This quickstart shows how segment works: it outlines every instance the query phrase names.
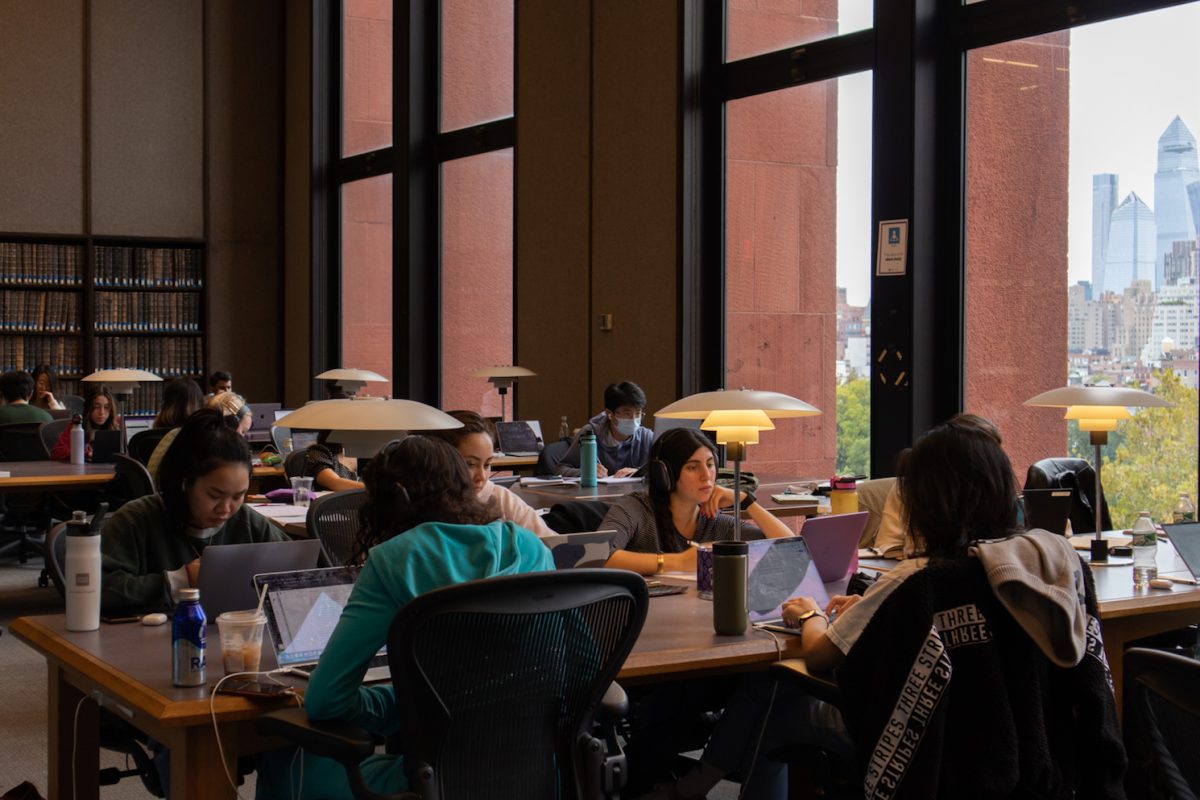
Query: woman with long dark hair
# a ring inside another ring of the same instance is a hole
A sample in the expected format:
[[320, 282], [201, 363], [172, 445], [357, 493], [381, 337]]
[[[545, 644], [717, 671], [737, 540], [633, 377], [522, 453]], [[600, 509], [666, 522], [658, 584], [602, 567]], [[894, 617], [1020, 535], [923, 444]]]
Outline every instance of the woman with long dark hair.
[[32, 374], [35, 387], [30, 404], [48, 411], [65, 409], [65, 405], [54, 396], [55, 385], [55, 375], [49, 365], [45, 364], [36, 365]]
[[[361, 509], [362, 528], [356, 543], [356, 560], [364, 565], [305, 694], [305, 709], [312, 720], [344, 720], [377, 734], [394, 733], [396, 699], [391, 685], [362, 686], [362, 680], [372, 656], [386, 643], [388, 629], [399, 608], [418, 595], [443, 586], [488, 577], [554, 570], [551, 553], [534, 534], [500, 518], [496, 506], [480, 502], [462, 458], [445, 440], [415, 434], [384, 450], [362, 469], [369, 501]], [[293, 788], [301, 788], [303, 797], [349, 797], [351, 793], [344, 769], [337, 762], [303, 753], [293, 760], [293, 751], [277, 751], [264, 758], [259, 770], [258, 797], [293, 798]], [[406, 785], [400, 757], [376, 754], [363, 762], [362, 773], [369, 787], [378, 792], [397, 792]]]
[[[646, 468], [649, 489], [621, 497], [611, 506], [600, 527], [617, 531], [607, 566], [650, 575], [665, 571], [695, 571], [696, 551], [692, 544], [734, 538], [733, 516], [721, 513], [721, 509], [730, 508], [734, 502], [733, 491], [716, 483], [716, 447], [700, 431], [689, 428], [677, 428], [668, 431], [655, 439]], [[751, 492], [743, 490], [737, 501], [744, 513], [740, 538], [744, 540], [793, 536], [792, 530], [759, 504]]]
[[163, 404], [153, 423], [152, 428], [174, 428], [182, 426], [189, 417], [204, 406], [204, 399], [200, 387], [194, 380], [186, 378], [176, 378], [165, 385], [163, 392]]
[[203, 549], [210, 544], [232, 544], [284, 540], [284, 534], [261, 515], [243, 505], [250, 479], [251, 455], [243, 438], [225, 425], [219, 412], [201, 409], [187, 419], [167, 451], [158, 471], [159, 493], [128, 502], [106, 523], [102, 539], [103, 571], [101, 604], [103, 613], [140, 613], [171, 608], [180, 589], [196, 586]]
[[[87, 458], [91, 459], [91, 447], [95, 431], [100, 430], [121, 430], [121, 421], [116, 412], [116, 403], [108, 386], [102, 384], [89, 395], [85, 402], [85, 413], [82, 420], [85, 437], [85, 453]], [[67, 462], [70, 457], [70, 435], [72, 426], [68, 425], [63, 431], [51, 451], [50, 459]]]

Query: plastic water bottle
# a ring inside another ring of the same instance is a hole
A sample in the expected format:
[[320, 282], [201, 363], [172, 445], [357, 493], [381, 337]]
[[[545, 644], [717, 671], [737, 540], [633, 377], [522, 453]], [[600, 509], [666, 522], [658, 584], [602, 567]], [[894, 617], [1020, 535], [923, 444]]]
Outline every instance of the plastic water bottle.
[[1141, 512], [1132, 529], [1132, 546], [1134, 562], [1133, 569], [1133, 580], [1135, 589], [1142, 589], [1147, 588], [1149, 581], [1157, 577], [1157, 565], [1156, 561], [1157, 545], [1157, 531], [1148, 512]]
[[203, 686], [206, 682], [206, 618], [199, 601], [199, 590], [194, 588], [180, 590], [180, 600], [175, 609], [172, 628], [172, 655], [173, 685], [178, 686]]
[[568, 422], [567, 416], [562, 416], [561, 419], [559, 429], [559, 440], [569, 440], [571, 437], [571, 431]]
[[84, 464], [85, 458], [85, 437], [82, 425], [82, 418], [78, 415], [74, 415], [71, 422], [70, 439], [70, 463], [78, 465]]
[[594, 433], [585, 433], [580, 440], [580, 467], [581, 473], [580, 485], [584, 488], [593, 488], [597, 486], [597, 445]]
[[101, 571], [100, 534], [89, 524], [84, 511], [74, 511], [72, 520], [67, 522], [66, 533], [66, 550], [64, 562], [64, 573], [66, 613], [66, 629], [70, 631], [90, 631], [99, 629], [100, 619], [100, 591]]
[[1179, 499], [1174, 508], [1172, 514], [1172, 521], [1175, 523], [1190, 522], [1196, 522], [1196, 510], [1195, 506], [1191, 500], [1189, 494], [1185, 492], [1180, 494]]

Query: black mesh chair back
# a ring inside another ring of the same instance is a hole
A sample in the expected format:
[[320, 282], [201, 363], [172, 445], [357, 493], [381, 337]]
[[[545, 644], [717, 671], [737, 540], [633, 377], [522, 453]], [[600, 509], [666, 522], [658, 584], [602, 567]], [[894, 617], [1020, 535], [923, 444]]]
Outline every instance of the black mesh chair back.
[[[1074, 458], [1048, 458], [1039, 461], [1029, 467], [1024, 489], [1062, 488], [1074, 490], [1069, 518], [1073, 533], [1095, 533], [1095, 473], [1092, 467], [1086, 460]], [[1101, 486], [1101, 524], [1104, 530], [1112, 530], [1112, 523], [1108, 506]]]
[[277, 452], [281, 454], [285, 454], [286, 439], [290, 437], [290, 429], [273, 425], [270, 430], [271, 440]]
[[1146, 798], [1193, 799], [1200, 795], [1200, 661], [1168, 652], [1143, 648], [1129, 648], [1124, 655], [1124, 703], [1123, 732], [1129, 763], [1126, 779], [1126, 792], [1130, 800]]
[[283, 463], [285, 476], [290, 479], [290, 478], [304, 475], [304, 470], [307, 459], [307, 448], [301, 448], [294, 451], [286, 456]]
[[543, 517], [543, 522], [557, 533], [564, 534], [599, 530], [609, 508], [609, 503], [602, 500], [575, 500], [562, 503], [555, 503]]
[[63, 432], [71, 423], [71, 417], [66, 417], [42, 423], [39, 430], [43, 442], [48, 452], [52, 452]]
[[570, 442], [563, 440], [547, 443], [539, 454], [535, 474], [541, 476], [552, 476], [557, 474], [557, 468], [563, 457], [570, 448]]
[[173, 429], [165, 428], [153, 428], [141, 431], [130, 438], [126, 446], [126, 454], [146, 466], [161, 440], [165, 436]]
[[368, 498], [364, 489], [352, 489], [329, 494], [321, 497], [312, 502], [307, 513], [306, 522], [309, 537], [318, 539], [321, 543], [324, 557], [329, 566], [339, 566], [350, 563], [357, 534], [360, 528], [359, 510]]
[[66, 550], [65, 522], [60, 522], [50, 528], [46, 536], [44, 548], [45, 563], [49, 578], [60, 595], [65, 597], [64, 566]]
[[85, 412], [85, 402], [83, 397], [71, 394], [57, 395], [57, 398], [71, 415], [78, 414], [82, 416]]
[[405, 766], [411, 789], [426, 800], [491, 797], [549, 800], [601, 796], [604, 759], [602, 742], [592, 736], [594, 711], [634, 645], [645, 619], [648, 597], [644, 579], [626, 570], [583, 569], [488, 579], [442, 588], [413, 599], [396, 616], [388, 635], [389, 662], [398, 701]]
[[146, 466], [140, 462], [124, 454], [113, 454], [115, 473], [113, 481], [106, 487], [106, 492], [122, 503], [155, 493], [153, 480]]
[[0, 426], [0, 461], [40, 461], [49, 460], [49, 450], [43, 441], [40, 430], [43, 423], [37, 422], [13, 423]]

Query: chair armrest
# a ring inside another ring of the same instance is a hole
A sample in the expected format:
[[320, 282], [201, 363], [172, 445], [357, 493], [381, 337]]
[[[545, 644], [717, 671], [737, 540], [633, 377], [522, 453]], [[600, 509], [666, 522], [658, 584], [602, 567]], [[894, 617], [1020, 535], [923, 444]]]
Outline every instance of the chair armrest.
[[345, 722], [331, 721], [310, 722], [303, 708], [287, 708], [265, 714], [256, 719], [255, 728], [260, 734], [280, 736], [289, 740], [315, 754], [328, 757], [344, 763], [357, 764], [375, 752], [375, 743], [371, 735], [363, 729]]
[[794, 682], [815, 698], [839, 707], [842, 702], [841, 692], [833, 673], [819, 673], [810, 671], [804, 658], [794, 658], [773, 663], [770, 669], [776, 680], [786, 680]]
[[614, 681], [609, 686], [597, 708], [595, 716], [597, 722], [603, 724], [614, 724], [629, 715], [630, 707], [628, 696], [622, 687]]

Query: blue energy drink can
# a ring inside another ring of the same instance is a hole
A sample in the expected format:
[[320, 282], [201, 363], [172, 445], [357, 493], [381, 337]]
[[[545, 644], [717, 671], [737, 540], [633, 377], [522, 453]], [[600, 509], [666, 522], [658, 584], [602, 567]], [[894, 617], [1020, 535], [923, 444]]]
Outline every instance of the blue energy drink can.
[[180, 600], [175, 609], [172, 628], [172, 645], [173, 683], [177, 686], [191, 687], [206, 685], [206, 618], [199, 601], [199, 589], [183, 589], [180, 593]]

